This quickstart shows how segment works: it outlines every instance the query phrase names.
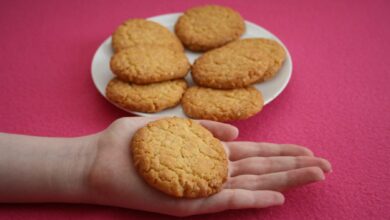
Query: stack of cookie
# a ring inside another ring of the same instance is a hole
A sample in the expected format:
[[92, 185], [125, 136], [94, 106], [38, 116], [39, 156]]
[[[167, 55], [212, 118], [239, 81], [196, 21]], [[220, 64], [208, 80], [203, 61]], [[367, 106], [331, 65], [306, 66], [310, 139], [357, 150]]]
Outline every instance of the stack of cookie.
[[244, 39], [235, 41], [224, 46], [207, 52], [197, 59], [192, 67], [192, 78], [200, 87], [194, 87], [186, 91], [182, 100], [183, 108], [187, 115], [194, 118], [201, 118], [222, 121], [245, 119], [259, 112], [263, 106], [263, 99], [260, 91], [256, 90], [251, 84], [264, 81], [273, 77], [281, 66], [285, 58], [285, 54], [282, 46], [272, 40], [259, 38], [257, 39]]
[[[176, 36], [163, 27], [154, 22], [138, 19], [129, 20], [120, 26], [113, 35], [113, 47], [116, 53], [111, 60], [111, 69], [118, 77], [110, 82], [107, 88], [107, 96], [110, 100], [124, 108], [134, 111], [155, 112], [177, 105], [181, 101], [185, 114], [193, 118], [207, 119], [219, 121], [227, 121], [245, 119], [252, 116], [261, 111], [264, 103], [261, 93], [250, 85], [272, 78], [281, 67], [286, 55], [282, 46], [275, 41], [263, 38], [239, 39], [245, 31], [245, 23], [240, 14], [229, 8], [218, 6], [203, 6], [189, 9], [179, 18], [175, 25]], [[198, 52], [205, 52], [196, 60], [191, 68], [192, 79], [198, 85], [188, 89], [183, 78], [189, 70], [190, 66], [183, 52], [182, 42], [187, 49]]]
[[119, 26], [112, 36], [112, 45], [115, 52], [110, 61], [110, 67], [112, 71], [117, 77], [111, 80], [106, 89], [106, 94], [109, 100], [122, 107], [133, 111], [148, 112], [157, 112], [177, 105], [180, 101], [184, 92], [187, 87], [187, 82], [183, 79], [187, 74], [190, 68], [189, 62], [184, 53], [184, 49], [181, 43], [176, 36], [160, 24], [142, 19], [130, 19]]

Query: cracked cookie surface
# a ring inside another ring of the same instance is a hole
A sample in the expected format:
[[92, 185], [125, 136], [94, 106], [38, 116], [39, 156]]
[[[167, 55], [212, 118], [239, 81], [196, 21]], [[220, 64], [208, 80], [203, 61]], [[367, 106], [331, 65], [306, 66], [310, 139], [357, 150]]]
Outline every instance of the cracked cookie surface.
[[231, 47], [234, 50], [250, 50], [254, 49], [257, 50], [262, 51], [267, 54], [270, 60], [269, 66], [262, 76], [257, 82], [261, 82], [269, 79], [273, 77], [278, 71], [281, 67], [286, 57], [286, 53], [283, 47], [276, 41], [271, 39], [263, 38], [250, 38], [244, 39], [226, 45], [227, 47]]
[[222, 144], [218, 139], [214, 138], [210, 131], [203, 127], [197, 122], [190, 119], [178, 118], [165, 118], [150, 123], [146, 126], [138, 130], [132, 138], [131, 147], [133, 162], [138, 172], [149, 185], [169, 195], [176, 197], [192, 198], [205, 197], [219, 192], [228, 175], [228, 163], [226, 154]]
[[198, 85], [211, 88], [222, 89], [242, 88], [254, 83], [263, 77], [263, 76], [270, 65], [272, 60], [267, 52], [256, 47], [242, 47], [242, 45], [246, 46], [245, 41], [239, 40], [217, 49], [205, 53], [197, 59], [192, 67], [192, 71], [191, 73], [194, 80]]
[[155, 45], [164, 46], [176, 49], [183, 52], [184, 49], [179, 39], [171, 32], [163, 26], [155, 22], [142, 19], [129, 19], [120, 25], [115, 31], [112, 35], [112, 46], [115, 52], [119, 51], [126, 48], [139, 45]]
[[195, 7], [188, 10], [180, 17], [175, 25], [175, 33], [187, 48], [194, 51], [205, 51], [219, 47], [239, 38], [245, 32], [245, 26], [243, 18], [241, 17], [239, 13], [230, 8], [214, 5], [209, 5], [205, 6]]
[[132, 111], [145, 112], [151, 113], [154, 112], [158, 112], [168, 108], [176, 106], [180, 102], [181, 98], [187, 87], [186, 81], [182, 79], [167, 81], [145, 85], [139, 85], [126, 82], [121, 80], [117, 78], [113, 78], [109, 83], [106, 88], [106, 95], [109, 100], [125, 109]]
[[218, 121], [228, 121], [245, 119], [250, 117], [261, 111], [263, 104], [263, 99], [261, 93], [253, 87], [227, 90], [222, 90], [199, 87], [194, 87], [190, 87], [185, 93], [182, 99], [182, 106], [186, 115], [192, 118], [213, 120]]
[[157, 82], [174, 79], [183, 78], [188, 73], [190, 66], [188, 59], [182, 51], [174, 50], [167, 47], [147, 45], [141, 45], [124, 49], [113, 55], [110, 62], [110, 67], [114, 74], [118, 76], [122, 80], [139, 84], [145, 84]]

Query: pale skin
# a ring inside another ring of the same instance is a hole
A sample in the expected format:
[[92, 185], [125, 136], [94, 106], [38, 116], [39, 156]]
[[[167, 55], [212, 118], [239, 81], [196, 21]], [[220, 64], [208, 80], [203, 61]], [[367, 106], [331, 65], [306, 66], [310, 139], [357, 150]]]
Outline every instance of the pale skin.
[[168, 196], [150, 187], [143, 180], [137, 173], [132, 164], [129, 144], [133, 135], [137, 130], [156, 118], [134, 117], [118, 119], [102, 132], [87, 136], [74, 138], [50, 138], [8, 134], [0, 133], [0, 202], [7, 203], [27, 203], [50, 202], [99, 204], [154, 212], [177, 216], [185, 216], [208, 213], [218, 212], [231, 209], [262, 208], [284, 204], [284, 195], [280, 192], [290, 188], [304, 185], [326, 179], [324, 174], [331, 171], [331, 165], [327, 160], [317, 157], [308, 149], [297, 145], [248, 142], [236, 142], [232, 141], [238, 136], [238, 129], [228, 124], [209, 121], [198, 121], [205, 127], [211, 131], [215, 137], [223, 141], [229, 160], [229, 177], [220, 192], [207, 198], [191, 199], [179, 199]]

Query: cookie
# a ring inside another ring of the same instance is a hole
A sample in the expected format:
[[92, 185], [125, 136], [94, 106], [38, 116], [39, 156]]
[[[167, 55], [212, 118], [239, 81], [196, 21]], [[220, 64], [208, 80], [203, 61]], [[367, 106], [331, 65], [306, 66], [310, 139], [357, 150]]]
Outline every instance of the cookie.
[[229, 8], [215, 5], [206, 5], [208, 6], [195, 7], [188, 10], [181, 16], [179, 18], [175, 25], [175, 32], [178, 37], [185, 46], [187, 48], [194, 51], [205, 51], [219, 47], [239, 38], [245, 32], [245, 26], [243, 18], [241, 17], [239, 13]]
[[180, 118], [165, 118], [150, 123], [146, 126], [138, 130], [134, 135], [131, 142], [131, 149], [133, 162], [136, 169], [146, 182], [153, 187], [171, 196], [186, 198], [190, 198], [207, 197], [220, 191], [223, 184], [227, 179], [228, 169], [228, 165], [227, 156], [221, 142], [217, 139], [213, 137], [212, 133], [193, 120]]
[[124, 49], [115, 54], [111, 57], [110, 66], [112, 72], [118, 76], [122, 80], [138, 84], [146, 84], [168, 80], [182, 78], [186, 75], [190, 68], [189, 62], [183, 51], [173, 50], [167, 47], [150, 45], [141, 45]]
[[150, 113], [162, 111], [162, 110], [176, 106], [180, 101], [181, 98], [187, 87], [186, 81], [181, 79], [177, 80], [167, 81], [145, 85], [138, 85], [125, 82], [117, 78], [113, 78], [109, 83], [106, 88], [106, 95], [109, 100], [123, 108], [131, 111], [146, 112]]
[[227, 47], [232, 47], [233, 50], [239, 48], [247, 50], [250, 50], [251, 48], [263, 51], [272, 59], [269, 66], [262, 77], [257, 81], [260, 82], [267, 80], [273, 77], [278, 71], [281, 67], [286, 57], [286, 53], [284, 49], [277, 41], [265, 38], [250, 38], [248, 39], [244, 39], [232, 43], [227, 45]]
[[157, 45], [164, 46], [181, 51], [183, 51], [183, 47], [181, 43], [177, 37], [165, 27], [155, 22], [142, 19], [129, 19], [119, 26], [115, 31], [112, 36], [112, 46], [115, 52], [122, 50], [122, 49], [138, 45]]
[[242, 88], [254, 83], [263, 77], [272, 62], [272, 59], [265, 50], [261, 50], [257, 47], [241, 47], [242, 44], [245, 45], [245, 41], [240, 40], [222, 47], [205, 53], [197, 59], [192, 67], [192, 78], [200, 86], [219, 89], [225, 89]]
[[201, 119], [206, 119], [218, 121], [229, 121], [245, 119], [250, 117], [261, 111], [263, 104], [263, 99], [261, 93], [253, 87], [227, 90], [221, 90], [208, 88], [198, 87], [195, 86], [188, 89], [185, 93], [182, 99], [182, 106], [186, 115], [192, 118]]

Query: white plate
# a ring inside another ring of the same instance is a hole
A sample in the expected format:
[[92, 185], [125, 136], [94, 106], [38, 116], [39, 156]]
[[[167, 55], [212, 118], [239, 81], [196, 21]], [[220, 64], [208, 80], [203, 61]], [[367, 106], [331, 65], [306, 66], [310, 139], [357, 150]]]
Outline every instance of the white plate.
[[[284, 48], [287, 54], [286, 59], [282, 67], [274, 78], [265, 82], [254, 84], [255, 87], [262, 92], [265, 104], [269, 103], [277, 97], [282, 92], [289, 82], [292, 72], [292, 60], [289, 52], [282, 42], [274, 35], [265, 29], [248, 21], [245, 21], [246, 27], [246, 31], [242, 38], [246, 38], [261, 37], [273, 39], [279, 42]], [[98, 90], [106, 99], [105, 90], [107, 84], [114, 76], [110, 69], [109, 64], [111, 56], [114, 54], [111, 45], [111, 36], [102, 43], [95, 53], [94, 57], [93, 57], [91, 69], [93, 82]], [[172, 13], [148, 18], [148, 20], [154, 21], [166, 27], [172, 32], [174, 29], [174, 25], [181, 13]], [[157, 113], [147, 113], [135, 112], [124, 109], [113, 103], [115, 105], [123, 110], [137, 115], [146, 116], [166, 116], [170, 115], [171, 116], [186, 117], [180, 105]], [[196, 58], [202, 54], [200, 53], [196, 53], [186, 50], [185, 52], [191, 63], [193, 63]], [[194, 85], [190, 74], [188, 74], [186, 79], [189, 85]]]

